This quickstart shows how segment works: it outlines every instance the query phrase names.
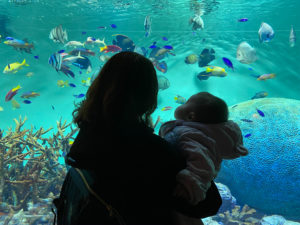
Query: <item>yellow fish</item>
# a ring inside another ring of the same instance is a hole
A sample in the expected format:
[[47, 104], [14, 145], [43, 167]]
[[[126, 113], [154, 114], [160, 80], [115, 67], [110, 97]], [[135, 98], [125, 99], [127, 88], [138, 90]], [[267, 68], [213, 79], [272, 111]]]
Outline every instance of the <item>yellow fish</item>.
[[34, 75], [34, 73], [33, 72], [29, 72], [25, 75], [28, 77], [30, 77]]
[[13, 109], [17, 109], [20, 108], [20, 105], [16, 100], [12, 99], [11, 101]]
[[4, 111], [3, 107], [0, 106], [0, 111]]
[[26, 64], [25, 58], [22, 63], [17, 62], [9, 64], [6, 66], [3, 72], [3, 73], [7, 74], [5, 73], [15, 73], [19, 71], [23, 66], [28, 66], [30, 65]]
[[258, 77], [257, 80], [265, 80], [274, 78], [276, 75], [275, 73], [270, 73], [272, 74], [264, 74]]
[[209, 66], [211, 67], [207, 67], [206, 70], [207, 73], [211, 73], [211, 75], [216, 76], [226, 76], [227, 74], [224, 68], [216, 66]]
[[68, 83], [68, 81], [58, 80], [57, 83], [58, 86], [61, 87], [69, 86]]

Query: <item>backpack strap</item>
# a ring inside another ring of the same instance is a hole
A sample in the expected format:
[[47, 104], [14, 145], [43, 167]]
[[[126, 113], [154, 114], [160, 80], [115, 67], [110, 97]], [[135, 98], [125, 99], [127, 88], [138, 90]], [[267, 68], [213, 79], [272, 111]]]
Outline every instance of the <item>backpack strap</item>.
[[93, 180], [93, 179], [89, 171], [85, 170], [81, 170], [77, 168], [75, 168], [75, 169], [80, 176], [90, 194], [96, 198], [101, 204], [105, 206], [108, 212], [110, 217], [115, 217], [119, 223], [120, 225], [124, 225], [126, 224], [124, 220], [117, 210], [100, 197], [90, 186], [86, 178], [86, 176], [89, 180]]

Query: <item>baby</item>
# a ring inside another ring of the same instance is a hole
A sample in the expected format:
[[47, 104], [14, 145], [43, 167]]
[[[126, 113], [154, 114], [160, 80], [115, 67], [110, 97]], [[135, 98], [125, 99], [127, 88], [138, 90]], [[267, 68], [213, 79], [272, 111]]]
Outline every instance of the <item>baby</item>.
[[187, 162], [187, 167], [179, 172], [176, 177], [177, 181], [177, 187], [175, 188], [174, 195], [185, 200], [194, 205], [205, 199], [207, 190], [210, 188], [211, 182], [217, 175], [220, 170], [222, 159], [232, 159], [247, 155], [248, 151], [243, 145], [243, 140], [241, 131], [238, 125], [234, 122], [228, 119], [228, 108], [225, 102], [221, 99], [207, 92], [200, 92], [190, 97], [186, 103], [178, 107], [175, 111], [175, 116], [176, 120], [170, 121], [163, 124], [160, 129], [159, 134], [161, 136], [171, 143], [176, 143], [183, 152]]

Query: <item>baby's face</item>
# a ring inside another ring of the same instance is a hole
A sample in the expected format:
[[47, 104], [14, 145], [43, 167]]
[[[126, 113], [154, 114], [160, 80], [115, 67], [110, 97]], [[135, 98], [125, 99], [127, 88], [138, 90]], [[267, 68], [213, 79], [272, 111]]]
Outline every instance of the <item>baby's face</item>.
[[185, 104], [183, 104], [180, 106], [176, 108], [174, 115], [177, 120], [179, 119], [182, 120], [189, 121], [193, 121], [194, 119], [195, 114], [195, 110], [194, 110], [196, 106], [195, 102], [196, 96], [194, 95], [190, 97]]

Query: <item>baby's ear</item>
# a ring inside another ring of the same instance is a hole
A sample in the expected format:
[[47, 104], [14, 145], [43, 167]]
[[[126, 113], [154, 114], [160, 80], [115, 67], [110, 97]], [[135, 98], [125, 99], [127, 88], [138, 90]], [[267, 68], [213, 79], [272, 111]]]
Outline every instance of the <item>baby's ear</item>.
[[187, 115], [187, 120], [190, 121], [194, 121], [195, 117], [195, 112], [189, 112], [188, 117]]

